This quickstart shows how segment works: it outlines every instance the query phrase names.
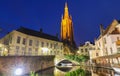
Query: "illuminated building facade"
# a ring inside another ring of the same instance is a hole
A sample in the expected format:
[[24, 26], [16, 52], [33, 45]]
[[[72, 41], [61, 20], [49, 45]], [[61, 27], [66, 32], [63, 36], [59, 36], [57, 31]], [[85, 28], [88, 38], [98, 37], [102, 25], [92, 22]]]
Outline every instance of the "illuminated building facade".
[[97, 46], [100, 48], [101, 52], [101, 56], [104, 56], [116, 54], [120, 52], [120, 25], [119, 21], [115, 20], [113, 20], [113, 21], [105, 30], [101, 24], [100, 27], [100, 31], [101, 33], [99, 37], [97, 37], [99, 38], [95, 40], [96, 47]]
[[84, 45], [80, 45], [79, 48], [80, 49], [76, 52], [80, 55], [84, 55], [89, 56], [89, 52], [92, 50], [95, 50], [95, 46], [88, 41], [87, 42], [86, 41]]
[[[95, 61], [95, 63], [101, 65], [101, 66], [105, 65], [107, 67], [112, 67], [109, 65], [115, 64], [117, 65], [118, 64], [119, 66], [120, 62], [119, 64], [120, 60], [120, 22], [116, 20], [113, 20], [111, 24], [110, 24], [105, 30], [101, 24], [100, 27], [100, 35], [95, 41], [95, 46], [100, 48], [99, 49], [98, 55], [100, 55], [95, 58], [93, 58], [93, 61]], [[97, 51], [92, 51], [95, 52]]]
[[42, 32], [42, 30], [38, 31], [33, 30], [26, 28], [22, 27], [18, 28], [20, 29], [14, 30], [8, 34], [3, 38], [0, 41], [0, 42], [6, 46], [7, 46], [8, 54], [9, 55], [16, 55], [20, 56], [22, 55], [31, 56], [46, 55], [59, 55], [63, 54], [63, 43], [59, 41], [58, 37], [56, 36], [52, 36]]

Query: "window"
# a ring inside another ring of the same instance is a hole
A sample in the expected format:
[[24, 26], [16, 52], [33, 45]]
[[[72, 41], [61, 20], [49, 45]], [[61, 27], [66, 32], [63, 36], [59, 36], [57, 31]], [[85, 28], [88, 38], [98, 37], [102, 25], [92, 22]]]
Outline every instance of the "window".
[[118, 52], [119, 54], [120, 52], [120, 48], [117, 48]]
[[56, 55], [56, 51], [54, 51], [54, 55]]
[[81, 52], [83, 52], [83, 49], [81, 49]]
[[55, 50], [58, 46], [58, 43], [54, 44], [54, 48]]
[[46, 43], [47, 47], [49, 46], [49, 43]]
[[32, 48], [29, 48], [28, 51], [28, 55], [32, 55]]
[[61, 51], [63, 47], [61, 44]]
[[50, 55], [52, 55], [52, 51], [50, 51]]
[[86, 46], [89, 46], [89, 43], [87, 43]]
[[50, 46], [52, 49], [52, 42]]
[[104, 42], [106, 45], [106, 38], [104, 38]]
[[39, 45], [39, 41], [37, 39], [36, 44], [37, 48]]
[[101, 46], [100, 42], [99, 41], [99, 46]]
[[25, 46], [26, 40], [24, 37], [23, 40], [22, 44], [24, 44]]
[[117, 42], [119, 39], [119, 37], [117, 37]]
[[0, 47], [0, 57], [2, 53], [2, 47]]
[[35, 55], [38, 55], [38, 48], [36, 48], [35, 51]]
[[29, 40], [29, 46], [32, 46], [32, 40]]
[[56, 48], [56, 44], [54, 44], [54, 50]]
[[41, 50], [41, 55], [43, 55], [43, 50]]
[[108, 54], [107, 49], [106, 47], [106, 56]]
[[20, 54], [19, 53], [19, 46], [16, 46], [16, 55]]
[[111, 49], [110, 47], [111, 55], [113, 52], [112, 47]]
[[22, 54], [25, 55], [25, 47], [22, 47]]
[[0, 47], [0, 51], [2, 51], [2, 47]]
[[97, 54], [96, 52], [96, 56], [99, 56], [98, 52]]
[[18, 36], [17, 39], [17, 43], [20, 43], [21, 37]]
[[44, 42], [42, 42], [41, 45], [41, 47], [44, 47]]
[[87, 48], [85, 48], [85, 52], [87, 52]]

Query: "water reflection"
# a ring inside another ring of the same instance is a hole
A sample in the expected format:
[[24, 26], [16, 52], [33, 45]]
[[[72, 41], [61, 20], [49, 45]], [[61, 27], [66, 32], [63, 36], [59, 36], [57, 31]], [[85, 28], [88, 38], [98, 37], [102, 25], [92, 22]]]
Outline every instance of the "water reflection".
[[53, 68], [48, 69], [44, 71], [38, 73], [39, 75], [40, 76], [120, 76], [120, 75], [116, 73], [115, 74], [113, 70], [102, 68], [98, 68], [86, 67], [74, 66], [70, 69], [68, 70], [70, 71], [64, 71], [65, 68], [63, 69], [55, 67]]

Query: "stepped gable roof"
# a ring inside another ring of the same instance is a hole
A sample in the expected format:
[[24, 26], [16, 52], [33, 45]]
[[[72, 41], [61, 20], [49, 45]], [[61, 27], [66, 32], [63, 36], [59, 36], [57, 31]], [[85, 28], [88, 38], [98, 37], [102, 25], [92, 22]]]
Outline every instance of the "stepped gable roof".
[[52, 40], [59, 41], [60, 41], [58, 37], [47, 34], [42, 32], [43, 31], [38, 31], [30, 29], [23, 27], [21, 27], [16, 30], [16, 31], [29, 35], [38, 37]]

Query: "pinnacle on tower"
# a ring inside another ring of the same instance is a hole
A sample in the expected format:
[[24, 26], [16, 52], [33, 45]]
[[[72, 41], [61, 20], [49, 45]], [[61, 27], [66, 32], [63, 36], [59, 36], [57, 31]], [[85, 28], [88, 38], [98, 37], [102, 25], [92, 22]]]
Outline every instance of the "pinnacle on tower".
[[69, 18], [69, 14], [68, 9], [67, 2], [65, 3], [64, 14], [64, 18]]
[[65, 6], [65, 8], [68, 8], [67, 3], [66, 1]]

